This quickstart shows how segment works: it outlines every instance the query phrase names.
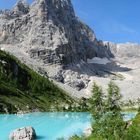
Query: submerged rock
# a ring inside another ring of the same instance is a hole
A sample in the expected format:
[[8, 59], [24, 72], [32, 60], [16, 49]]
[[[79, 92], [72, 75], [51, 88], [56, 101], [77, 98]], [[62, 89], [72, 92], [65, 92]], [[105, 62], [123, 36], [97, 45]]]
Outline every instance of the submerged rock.
[[34, 140], [36, 137], [36, 133], [34, 129], [35, 128], [33, 128], [29, 126], [30, 127], [26, 127], [17, 129], [10, 133], [9, 138], [9, 140]]

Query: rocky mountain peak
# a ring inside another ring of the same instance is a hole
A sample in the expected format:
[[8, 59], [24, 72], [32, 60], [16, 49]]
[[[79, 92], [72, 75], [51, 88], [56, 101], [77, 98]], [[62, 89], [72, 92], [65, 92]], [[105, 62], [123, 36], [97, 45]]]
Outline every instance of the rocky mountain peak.
[[13, 8], [12, 10], [13, 14], [19, 16], [25, 14], [27, 14], [29, 11], [29, 6], [26, 0], [21, 0], [17, 1], [17, 2]]
[[41, 18], [46, 18], [48, 20], [54, 20], [56, 23], [56, 20], [62, 21], [66, 23], [69, 19], [69, 17], [71, 17], [70, 19], [75, 18], [75, 14], [73, 9], [72, 4], [70, 0], [35, 0], [31, 6], [31, 15], [37, 15]]
[[[96, 37], [93, 31], [86, 25], [79, 20], [75, 15], [71, 0], [35, 0], [30, 6], [23, 0], [19, 0], [13, 9], [8, 12], [9, 19], [0, 18], [0, 44], [8, 44], [17, 45], [25, 49], [29, 53], [31, 57], [35, 58], [40, 59], [45, 63], [50, 64], [59, 63], [63, 65], [75, 63], [79, 63], [81, 60], [86, 62], [88, 58], [92, 58], [96, 56], [103, 57], [105, 56], [109, 57], [110, 55], [106, 47], [103, 43], [97, 41]], [[102, 49], [105, 51], [100, 51]]]
[[48, 6], [53, 6], [53, 7], [58, 9], [63, 8], [67, 8], [65, 7], [69, 8], [68, 7], [72, 8], [73, 7], [71, 1], [72, 0], [34, 0], [33, 4], [31, 5], [37, 5], [35, 4], [41, 5], [39, 4], [47, 6], [50, 7]]

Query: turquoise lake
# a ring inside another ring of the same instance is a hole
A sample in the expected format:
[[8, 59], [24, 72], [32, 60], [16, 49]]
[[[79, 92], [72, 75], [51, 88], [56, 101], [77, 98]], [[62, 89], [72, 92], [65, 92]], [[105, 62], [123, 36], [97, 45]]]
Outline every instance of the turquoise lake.
[[[70, 113], [72, 112], [66, 113], [58, 113], [54, 112], [56, 113], [33, 113], [21, 115], [0, 115], [0, 140], [8, 140], [9, 133], [14, 129], [26, 126], [31, 126], [35, 128], [37, 136], [38, 136], [37, 140], [55, 140], [58, 138], [65, 138], [66, 140], [71, 136], [76, 134], [77, 135], [82, 135], [84, 130], [90, 126], [91, 122], [91, 117], [90, 113]], [[125, 121], [135, 117], [136, 113], [126, 113], [128, 112], [122, 114], [124, 114], [124, 119]]]

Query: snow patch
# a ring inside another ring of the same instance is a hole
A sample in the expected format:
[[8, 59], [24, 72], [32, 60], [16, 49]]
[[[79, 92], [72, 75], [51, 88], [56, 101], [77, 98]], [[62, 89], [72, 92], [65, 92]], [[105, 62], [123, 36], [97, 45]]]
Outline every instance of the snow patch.
[[106, 65], [106, 64], [111, 62], [108, 58], [104, 57], [105, 58], [93, 57], [95, 58], [89, 59], [88, 58], [87, 63], [91, 63], [98, 64]]

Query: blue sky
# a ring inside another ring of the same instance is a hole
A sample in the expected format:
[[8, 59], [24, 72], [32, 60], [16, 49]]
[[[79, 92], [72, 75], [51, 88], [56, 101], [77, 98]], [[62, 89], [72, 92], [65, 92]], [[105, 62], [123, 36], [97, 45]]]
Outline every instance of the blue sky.
[[[140, 4], [140, 0], [72, 0], [76, 14], [83, 21], [91, 27], [94, 31], [98, 39], [115, 42], [117, 43], [128, 42], [140, 43], [140, 7], [139, 9]], [[12, 7], [15, 3], [16, 0], [1, 0], [0, 3], [0, 8], [2, 9], [6, 8], [8, 9]], [[30, 2], [33, 0], [29, 0]]]

